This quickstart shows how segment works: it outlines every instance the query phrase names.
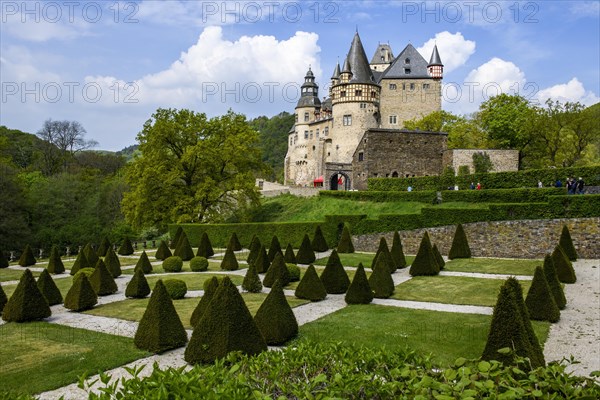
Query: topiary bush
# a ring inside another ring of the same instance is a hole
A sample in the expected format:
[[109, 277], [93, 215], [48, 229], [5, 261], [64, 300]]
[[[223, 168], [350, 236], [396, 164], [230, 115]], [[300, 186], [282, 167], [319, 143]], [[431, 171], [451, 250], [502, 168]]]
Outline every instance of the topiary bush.
[[347, 224], [344, 224], [344, 225], [340, 239], [337, 248], [338, 253], [354, 253], [355, 250], [353, 245], [351, 236], [349, 228]]
[[190, 324], [194, 328], [207, 309], [219, 285], [219, 280], [214, 275], [212, 278], [204, 282], [204, 293], [195, 309], [192, 314], [190, 320]]
[[262, 334], [267, 345], [281, 345], [298, 335], [298, 324], [294, 314], [284, 294], [282, 285], [279, 280], [276, 280], [271, 290], [259, 308], [254, 318], [255, 323]]
[[1, 285], [0, 286], [0, 315], [1, 315], [6, 304], [8, 300], [8, 299]]
[[268, 252], [269, 262], [272, 262], [278, 252], [282, 252], [281, 246], [277, 236], [273, 235], [270, 246]]
[[109, 295], [115, 293], [118, 289], [115, 281], [111, 274], [102, 260], [99, 260], [92, 274], [89, 279], [92, 287], [98, 296]]
[[392, 246], [390, 252], [390, 254], [396, 270], [405, 268], [407, 265], [406, 259], [404, 254], [403, 249], [402, 243], [398, 231], [395, 231], [394, 233]]
[[211, 243], [207, 233], [203, 231], [201, 238], [197, 253], [195, 254], [198, 256], [204, 257], [208, 259], [209, 258], [214, 255], [214, 251]]
[[180, 257], [184, 261], [190, 261], [194, 256], [194, 252], [184, 231], [180, 236], [178, 243], [173, 255]]
[[176, 279], [167, 279], [163, 281], [163, 283], [165, 288], [171, 299], [176, 300], [184, 298], [187, 292], [187, 286], [184, 280]]
[[312, 263], [317, 259], [311, 245], [310, 240], [307, 234], [305, 234], [302, 241], [301, 245], [296, 256], [298, 264], [310, 264]]
[[439, 274], [439, 267], [434, 255], [428, 233], [426, 231], [423, 236], [416, 256], [410, 268], [409, 272], [411, 276], [431, 276]]
[[117, 255], [111, 247], [107, 251], [103, 261], [113, 278], [119, 277], [122, 273], [120, 261]]
[[17, 286], [12, 295], [3, 308], [2, 319], [8, 322], [23, 322], [34, 321], [46, 318], [51, 315], [51, 310], [45, 298], [38, 288], [32, 273], [28, 268], [23, 273]]
[[247, 272], [242, 283], [242, 289], [248, 292], [253, 293], [260, 293], [263, 286], [257, 272], [256, 273], [256, 268], [254, 264], [251, 264], [248, 268]]
[[195, 326], [191, 339], [185, 350], [184, 358], [190, 364], [207, 363], [212, 363], [216, 360], [224, 357], [230, 352], [238, 351], [247, 355], [254, 355], [267, 350], [267, 346], [246, 305], [238, 290], [228, 277], [224, 277], [222, 282], [214, 295], [210, 305]]
[[131, 255], [135, 252], [134, 251], [131, 241], [128, 237], [125, 237], [125, 238], [122, 243], [117, 252], [120, 255]]
[[243, 249], [243, 248], [240, 242], [236, 233], [234, 232], [233, 232], [228, 243], [227, 248], [231, 248], [234, 251], [239, 251]]
[[57, 246], [52, 246], [49, 258], [47, 269], [49, 273], [56, 274], [60, 274], [64, 272], [65, 268], [63, 263]]
[[450, 251], [449, 250], [448, 258], [451, 260], [457, 258], [471, 258], [471, 252], [466, 235], [462, 226], [462, 224], [458, 224], [454, 235]]
[[72, 281], [75, 282], [75, 281], [79, 275], [85, 275], [88, 279], [88, 281], [90, 277], [94, 271], [94, 268], [82, 268], [73, 276]]
[[326, 298], [327, 292], [321, 280], [318, 275], [314, 266], [310, 264], [299, 283], [295, 291], [295, 296], [301, 299], [309, 300], [312, 302], [320, 301]]
[[209, 266], [209, 264], [208, 260], [204, 257], [200, 257], [196, 256], [190, 260], [190, 269], [195, 272], [200, 272], [207, 271]]
[[565, 295], [561, 284], [557, 276], [556, 271], [552, 257], [550, 254], [547, 254], [544, 259], [543, 269], [545, 274], [548, 285], [554, 297], [557, 307], [561, 310], [565, 308], [567, 303]]
[[79, 252], [73, 265], [70, 270], [70, 275], [74, 275], [81, 269], [88, 268], [92, 268], [93, 266], [89, 264], [89, 263], [86, 256], [85, 255], [83, 251]]
[[181, 236], [184, 232], [183, 233], [183, 228], [180, 226], [178, 226], [174, 235], [171, 241], [170, 248], [174, 250], [176, 249], [179, 243]]
[[168, 246], [164, 240], [161, 240], [160, 244], [155, 253], [155, 258], [158, 260], [164, 260], [167, 258], [172, 256], [172, 253]]
[[162, 264], [163, 268], [165, 272], [179, 272], [182, 270], [183, 264], [183, 260], [179, 257], [175, 256], [171, 256], [164, 260]]
[[5, 256], [3, 251], [0, 248], [0, 269], [2, 268], [6, 268], [9, 266], [9, 262]]
[[315, 233], [313, 239], [311, 243], [311, 246], [313, 250], [319, 252], [323, 252], [328, 251], [329, 247], [323, 234], [320, 226], [319, 224], [316, 228]]
[[227, 248], [224, 256], [220, 266], [222, 270], [232, 271], [237, 270], [239, 269], [239, 265], [237, 260], [235, 254], [232, 249], [228, 248]]
[[443, 270], [445, 266], [445, 262], [441, 254], [438, 249], [436, 244], [433, 244], [432, 248], [432, 252], [435, 259], [438, 265], [439, 270]]
[[143, 251], [135, 266], [135, 271], [140, 270], [145, 274], [153, 273], [152, 272], [153, 270], [152, 265], [145, 251]]
[[300, 280], [301, 272], [300, 268], [295, 264], [286, 263], [286, 265], [290, 279], [290, 282], [296, 282]]
[[370, 285], [363, 267], [362, 263], [359, 263], [354, 278], [351, 283], [346, 293], [345, 298], [345, 302], [348, 304], [368, 304], [372, 302], [373, 298], [373, 292]]
[[19, 259], [18, 264], [23, 267], [26, 267], [31, 266], [36, 264], [36, 260], [33, 254], [33, 252], [30, 246], [28, 245], [27, 244], [24, 250]]
[[375, 265], [372, 269], [371, 275], [369, 278], [369, 283], [375, 298], [389, 298], [393, 293], [395, 289], [393, 280], [388, 266], [382, 256], [378, 257]]
[[86, 257], [90, 266], [95, 266], [98, 261], [99, 258], [96, 252], [93, 248], [91, 244], [92, 243], [87, 243], [82, 250]]
[[134, 343], [138, 348], [155, 353], [161, 353], [165, 351], [183, 346], [187, 343], [187, 334], [179, 317], [176, 311], [170, 296], [162, 280], [158, 280], [155, 286], [143, 316], [139, 323], [138, 328], [134, 337]]
[[64, 305], [67, 309], [77, 312], [93, 308], [97, 303], [97, 295], [88, 279], [88, 276], [81, 271], [75, 275], [73, 284], [65, 296]]
[[142, 269], [141, 268], [135, 270], [133, 277], [127, 285], [125, 292], [125, 296], [129, 298], [145, 298], [150, 294], [151, 290]]
[[570, 261], [577, 261], [577, 252], [574, 246], [568, 227], [565, 225], [563, 225], [561, 235], [559, 240], [559, 244], [562, 248], [564, 250], [565, 254]]
[[390, 271], [390, 273], [396, 272], [396, 266], [392, 258], [385, 238], [381, 236], [378, 249], [376, 253], [372, 262], [372, 268], [377, 264], [379, 257], [383, 258], [385, 264]]
[[533, 279], [526, 298], [525, 302], [531, 319], [543, 321], [556, 322], [560, 319], [560, 311], [554, 299], [554, 296], [550, 289], [543, 270], [541, 267], [536, 267]]
[[346, 293], [350, 284], [349, 278], [343, 267], [336, 250], [334, 248], [329, 258], [325, 268], [321, 274], [320, 278], [328, 294], [341, 294]]
[[266, 249], [264, 245], [261, 245], [261, 247], [256, 258], [254, 262], [254, 264], [256, 267], [257, 273], [266, 273], [269, 268], [270, 264], [268, 256]]
[[263, 280], [263, 285], [266, 287], [272, 287], [276, 280], [279, 280], [281, 285], [284, 286], [288, 285], [290, 281], [290, 275], [281, 252], [276, 254], [276, 255]]
[[108, 238], [105, 236], [101, 242], [101, 243], [97, 250], [97, 255], [100, 257], [105, 257], [107, 252], [109, 248], [112, 248], [112, 245]]
[[37, 286], [40, 291], [50, 306], [63, 303], [63, 299], [62, 295], [60, 291], [56, 285], [47, 269], [44, 269], [38, 278], [37, 282]]
[[557, 245], [552, 253], [552, 257], [556, 271], [557, 276], [561, 283], [576, 283], [576, 275], [574, 270], [572, 264], [564, 252], [564, 251], [560, 245]]
[[297, 264], [297, 259], [291, 244], [289, 243], [288, 243], [285, 250], [284, 259], [286, 263], [293, 264]]
[[253, 264], [256, 259], [261, 248], [261, 243], [259, 238], [255, 235], [254, 235], [251, 241], [249, 248], [250, 249], [249, 254], [246, 261], [247, 261], [248, 265], [249, 265]]

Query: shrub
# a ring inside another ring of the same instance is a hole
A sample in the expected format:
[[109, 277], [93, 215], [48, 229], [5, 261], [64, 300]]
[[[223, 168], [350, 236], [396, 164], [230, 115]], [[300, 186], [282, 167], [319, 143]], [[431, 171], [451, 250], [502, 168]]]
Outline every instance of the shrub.
[[552, 257], [550, 254], [547, 254], [544, 259], [543, 269], [545, 274], [548, 285], [554, 297], [557, 307], [561, 310], [565, 308], [567, 302], [564, 293], [562, 286], [557, 276], [556, 271]]
[[113, 278], [119, 277], [122, 273], [120, 261], [117, 255], [112, 248], [109, 248], [106, 253], [106, 255], [103, 261]]
[[250, 251], [246, 261], [249, 265], [253, 264], [256, 259], [261, 248], [261, 243], [259, 238], [255, 235], [253, 237], [249, 247]]
[[195, 255], [204, 257], [208, 259], [209, 258], [214, 255], [214, 251], [211, 243], [207, 233], [203, 232], [201, 237], [200, 242], [197, 253], [198, 254]]
[[231, 248], [234, 251], [239, 251], [243, 249], [243, 248], [235, 232], [233, 232], [228, 243], [227, 248]]
[[194, 257], [194, 253], [188, 239], [184, 231], [180, 236], [178, 243], [173, 255], [180, 257], [184, 261], [189, 261]]
[[228, 277], [224, 277], [215, 294], [210, 306], [195, 326], [191, 339], [185, 351], [184, 359], [190, 364], [205, 363], [212, 363], [216, 360], [225, 357], [229, 352], [236, 351], [249, 355], [254, 355], [267, 350], [267, 346], [246, 305], [238, 290]]
[[576, 283], [576, 276], [572, 264], [564, 252], [564, 251], [560, 245], [557, 245], [552, 253], [552, 257], [556, 271], [557, 276], [561, 283]]
[[143, 251], [135, 266], [135, 271], [140, 270], [145, 274], [153, 273], [152, 272], [153, 270], [152, 265], [145, 251]]
[[0, 248], [0, 269], [2, 268], [6, 268], [9, 266], [9, 262], [5, 256], [3, 251]]
[[143, 269], [139, 268], [138, 270], [136, 267], [133, 277], [127, 285], [125, 292], [125, 296], [131, 298], [144, 298], [150, 294], [151, 290], [144, 274]]
[[416, 256], [410, 268], [409, 272], [411, 276], [431, 276], [439, 274], [439, 267], [434, 255], [428, 233], [426, 231], [423, 236]]
[[369, 279], [369, 283], [375, 298], [389, 298], [393, 293], [395, 289], [393, 280], [388, 266], [383, 257], [379, 256], [377, 259], [376, 263], [372, 269], [371, 275]]
[[124, 241], [123, 242], [119, 248], [117, 252], [120, 255], [131, 255], [135, 252], [134, 251], [131, 241], [128, 237], [125, 237]]
[[70, 271], [70, 275], [74, 275], [81, 269], [88, 268], [92, 268], [93, 266], [89, 264], [88, 260], [83, 251], [79, 252]]
[[181, 271], [183, 266], [183, 262], [181, 258], [176, 256], [171, 256], [164, 260], [162, 264], [163, 268], [165, 272], [179, 272]]
[[543, 270], [541, 267], [536, 267], [533, 279], [525, 301], [531, 319], [543, 321], [556, 322], [560, 319], [560, 312], [554, 299], [554, 296], [550, 289]]
[[286, 265], [290, 279], [290, 282], [296, 282], [300, 280], [301, 272], [300, 268], [295, 264], [287, 263], [286, 264]]
[[89, 281], [90, 276], [91, 276], [95, 269], [93, 268], [81, 268], [72, 278], [73, 284], [79, 275], [85, 275], [88, 279]]
[[267, 345], [281, 345], [293, 338], [298, 334], [298, 324], [294, 314], [285, 297], [282, 286], [279, 280], [276, 280], [271, 290], [259, 308], [254, 318], [256, 325], [262, 334]]
[[74, 283], [66, 294], [64, 304], [65, 308], [78, 312], [93, 308], [97, 303], [97, 295], [88, 279], [88, 277], [81, 269], [80, 273], [76, 274], [74, 278]]
[[64, 272], [65, 268], [59, 253], [58, 246], [52, 246], [48, 263], [47, 269], [49, 273], [56, 274], [60, 274]]
[[209, 266], [209, 264], [208, 260], [204, 257], [200, 257], [196, 256], [190, 260], [190, 267], [192, 271], [196, 272], [200, 272], [207, 271]]
[[56, 285], [47, 269], [44, 269], [38, 278], [37, 282], [37, 286], [40, 291], [50, 306], [63, 303], [63, 299], [62, 295], [60, 291]]
[[266, 273], [269, 268], [270, 263], [266, 249], [264, 245], [261, 245], [261, 247], [255, 260], [254, 263], [255, 264], [257, 273]]
[[282, 252], [282, 251], [279, 240], [278, 240], [277, 236], [274, 235], [272, 238], [268, 253], [269, 261], [272, 262], [278, 252]]
[[352, 241], [351, 235], [347, 224], [344, 224], [344, 225], [340, 239], [337, 248], [338, 253], [354, 253], [355, 250]]
[[345, 296], [345, 302], [348, 304], [368, 304], [372, 302], [373, 298], [373, 292], [370, 285], [363, 267], [362, 263], [359, 263], [354, 278], [351, 283], [349, 287]]
[[183, 233], [183, 228], [180, 226], [178, 226], [176, 231], [171, 241], [170, 248], [174, 250], [176, 249], [179, 243], [180, 238]]
[[161, 240], [160, 244], [155, 253], [155, 258], [158, 260], [164, 260], [167, 258], [172, 256], [172, 252], [171, 251], [164, 240]]
[[256, 273], [256, 268], [254, 264], [251, 264], [248, 268], [246, 274], [242, 283], [242, 289], [248, 292], [253, 293], [260, 293], [263, 286], [257, 272]]
[[112, 248], [112, 245], [108, 238], [105, 236], [101, 242], [100, 246], [99, 246], [97, 251], [97, 255], [101, 257], [105, 257], [106, 253], [109, 248]]
[[563, 225], [561, 235], [559, 241], [559, 243], [566, 255], [570, 261], [577, 261], [577, 253], [572, 240], [568, 227], [565, 225]]
[[239, 269], [239, 265], [237, 260], [235, 254], [232, 249], [228, 248], [227, 248], [224, 256], [220, 266], [222, 270], [232, 271], [237, 270]]
[[167, 279], [163, 281], [163, 283], [165, 288], [171, 299], [176, 300], [184, 298], [187, 292], [187, 286], [184, 280], [176, 279]]
[[395, 270], [405, 268], [407, 265], [406, 259], [404, 254], [403, 249], [402, 243], [398, 231], [395, 231], [394, 233], [392, 246], [390, 252], [391, 257], [395, 267]]
[[327, 251], [329, 248], [320, 226], [321, 225], [317, 226], [315, 232], [312, 242], [311, 241], [311, 246], [314, 251], [321, 252]]
[[460, 165], [458, 169], [458, 175], [469, 175], [470, 173], [470, 166], [468, 165]]
[[51, 311], [49, 305], [37, 286], [34, 278], [30, 270], [26, 269], [23, 273], [15, 290], [3, 309], [2, 319], [8, 322], [25, 322], [38, 320], [46, 318], [51, 315]]
[[134, 337], [134, 343], [138, 348], [155, 353], [161, 353], [165, 351], [183, 346], [187, 343], [187, 334], [175, 309], [172, 301], [162, 280], [158, 280], [155, 286], [143, 316], [139, 323], [138, 328]]
[[84, 253], [88, 261], [89, 265], [94, 266], [95, 266], [98, 261], [99, 258], [96, 252], [93, 248], [91, 244], [92, 243], [87, 243], [82, 250]]
[[0, 314], [2, 314], [4, 308], [8, 300], [6, 294], [3, 289], [1, 285], [0, 286]]
[[33, 254], [33, 252], [30, 246], [28, 245], [27, 244], [24, 250], [19, 259], [18, 264], [23, 267], [31, 266], [36, 264], [36, 260]]
[[290, 281], [290, 276], [281, 251], [275, 255], [275, 257], [268, 270], [263, 280], [263, 286], [271, 288], [275, 282], [275, 281], [279, 280], [281, 285], [284, 286], [288, 285]]
[[477, 152], [473, 153], [472, 157], [474, 169], [475, 174], [488, 173], [493, 169], [493, 164], [487, 152]]
[[341, 294], [346, 293], [350, 284], [349, 278], [343, 267], [336, 250], [333, 249], [325, 268], [321, 274], [320, 278], [328, 294]]
[[318, 275], [314, 266], [310, 264], [299, 283], [295, 291], [295, 296], [299, 298], [309, 300], [312, 302], [320, 301], [326, 298], [327, 294], [326, 290], [321, 280]]
[[450, 251], [449, 252], [448, 257], [450, 260], [458, 258], [471, 258], [471, 253], [466, 235], [462, 226], [462, 224], [458, 223], [453, 239]]
[[99, 260], [92, 274], [89, 279], [92, 287], [98, 296], [102, 296], [111, 294], [115, 293], [118, 289], [115, 281], [111, 274], [102, 260]]
[[297, 259], [291, 244], [289, 243], [288, 243], [285, 250], [284, 259], [286, 263], [295, 264], [297, 264]]
[[372, 262], [372, 268], [377, 264], [379, 258], [383, 259], [385, 264], [390, 271], [390, 273], [396, 272], [396, 267], [392, 258], [385, 239], [384, 237], [381, 237], [378, 249], [376, 253]]
[[201, 298], [198, 304], [194, 310], [191, 316], [190, 321], [191, 326], [195, 327], [198, 322], [208, 308], [209, 305], [219, 285], [219, 280], [214, 275], [212, 278], [204, 282], [204, 294]]
[[433, 244], [432, 248], [432, 252], [436, 261], [438, 265], [439, 270], [443, 270], [445, 266], [445, 262], [441, 254], [438, 249], [436, 244]]
[[310, 264], [312, 263], [317, 259], [311, 245], [310, 240], [307, 234], [305, 234], [300, 247], [296, 256], [297, 260], [299, 264]]

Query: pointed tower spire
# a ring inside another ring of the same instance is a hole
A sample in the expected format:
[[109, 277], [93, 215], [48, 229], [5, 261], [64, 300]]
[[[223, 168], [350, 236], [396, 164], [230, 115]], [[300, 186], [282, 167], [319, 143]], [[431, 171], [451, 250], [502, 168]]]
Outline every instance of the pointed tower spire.
[[429, 65], [429, 66], [438, 65], [443, 66], [443, 64], [439, 55], [437, 45], [434, 45], [434, 46], [430, 60]]
[[356, 32], [353, 39], [347, 58], [353, 75], [350, 82], [357, 83], [375, 83], [375, 81], [364, 49], [358, 32]]
[[318, 96], [318, 86], [315, 82], [315, 77], [309, 65], [309, 68], [305, 75], [305, 80], [301, 88], [301, 96], [297, 104], [296, 108], [301, 107], [320, 107], [321, 103]]
[[435, 79], [442, 79], [443, 75], [443, 64], [440, 57], [436, 44], [434, 46], [431, 57], [429, 63], [427, 67], [429, 75]]
[[338, 61], [335, 68], [332, 76], [331, 79], [339, 79], [340, 75], [340, 70], [339, 59]]

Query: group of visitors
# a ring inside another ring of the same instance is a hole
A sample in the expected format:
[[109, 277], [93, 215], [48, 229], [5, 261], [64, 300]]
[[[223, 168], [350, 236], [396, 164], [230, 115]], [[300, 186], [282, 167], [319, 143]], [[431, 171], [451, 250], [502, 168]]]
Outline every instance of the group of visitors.
[[[568, 194], [584, 194], [585, 192], [585, 183], [581, 176], [576, 180], [572, 177], [568, 177], [570, 178], [567, 178], [566, 186]], [[560, 184], [560, 180], [557, 180], [557, 186], [559, 182]], [[562, 182], [561, 185], [555, 187], [562, 187]]]

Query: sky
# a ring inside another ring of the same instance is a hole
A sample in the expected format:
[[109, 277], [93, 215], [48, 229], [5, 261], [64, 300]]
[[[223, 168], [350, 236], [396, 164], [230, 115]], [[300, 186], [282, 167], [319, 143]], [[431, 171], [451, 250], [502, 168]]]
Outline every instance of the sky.
[[36, 134], [46, 120], [78, 120], [87, 131], [86, 138], [99, 142], [97, 149], [116, 151], [134, 144], [144, 124], [158, 108], [186, 108], [217, 117], [230, 109], [251, 118], [294, 110], [305, 73], [310, 66], [316, 77], [320, 98], [327, 95], [329, 81], [338, 59], [342, 64], [357, 30], [370, 60], [379, 43], [389, 43], [396, 56], [410, 43], [428, 60], [436, 43], [444, 66], [442, 109], [467, 116], [477, 110], [481, 102], [498, 93], [519, 94], [541, 106], [548, 98], [591, 105], [600, 101], [600, 1], [469, 1], [463, 2], [366, 0], [362, 1], [75, 1], [0, 1], [0, 125]]

